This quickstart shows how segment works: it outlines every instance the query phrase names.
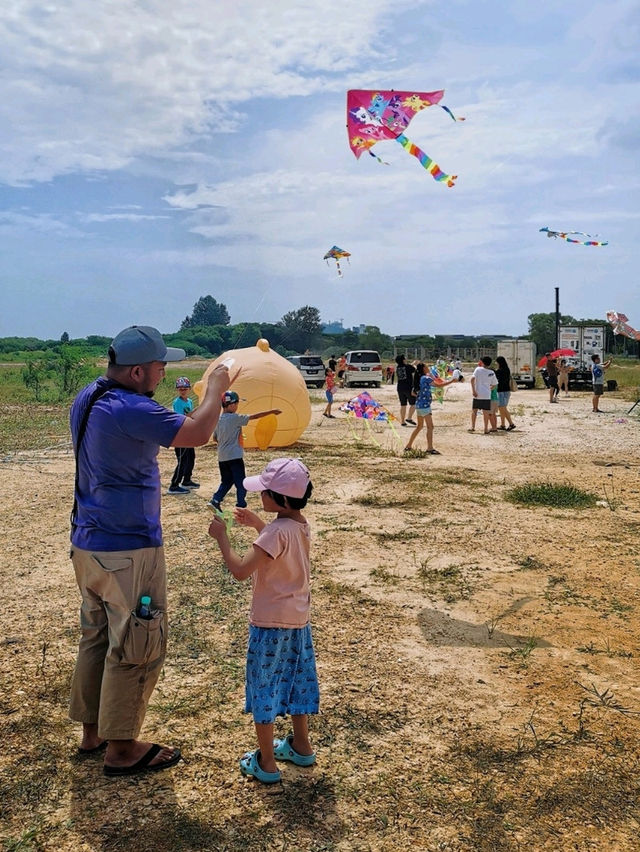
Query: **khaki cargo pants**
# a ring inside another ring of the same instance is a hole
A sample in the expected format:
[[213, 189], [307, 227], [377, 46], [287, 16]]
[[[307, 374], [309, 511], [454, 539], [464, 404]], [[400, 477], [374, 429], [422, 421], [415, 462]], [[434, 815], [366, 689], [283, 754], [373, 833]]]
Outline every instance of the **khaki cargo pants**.
[[[98, 725], [98, 735], [105, 739], [137, 739], [143, 722], [149, 698], [158, 679], [165, 656], [167, 631], [166, 600], [166, 572], [163, 547], [113, 552], [91, 552], [72, 547], [71, 554], [77, 582], [82, 595], [81, 616], [82, 634], [71, 688], [70, 717], [76, 721]], [[151, 596], [154, 617], [150, 620], [140, 620], [134, 614], [141, 595]]]

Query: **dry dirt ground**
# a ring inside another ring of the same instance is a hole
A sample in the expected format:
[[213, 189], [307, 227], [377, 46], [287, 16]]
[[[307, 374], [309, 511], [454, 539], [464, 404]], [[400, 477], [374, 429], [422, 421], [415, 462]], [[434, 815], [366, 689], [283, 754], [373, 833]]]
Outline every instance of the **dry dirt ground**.
[[[171, 631], [167, 661], [145, 723], [145, 737], [182, 746], [186, 761], [169, 772], [120, 780], [103, 778], [99, 758], [76, 758], [78, 727], [66, 719], [66, 701], [78, 634], [79, 599], [68, 558], [68, 518], [72, 495], [73, 463], [64, 434], [47, 451], [9, 454], [3, 461], [0, 667], [0, 781], [1, 835], [5, 850], [358, 850], [640, 850], [640, 689], [638, 678], [640, 607], [639, 419], [625, 413], [631, 403], [605, 396], [606, 414], [591, 415], [589, 394], [577, 393], [553, 407], [542, 390], [516, 392], [511, 401], [517, 431], [486, 436], [468, 433], [470, 393], [468, 383], [450, 388], [444, 407], [434, 406], [435, 444], [443, 455], [405, 458], [401, 452], [407, 429], [353, 429], [344, 416], [325, 420], [320, 392], [314, 392], [312, 424], [289, 454], [299, 455], [311, 469], [316, 492], [307, 512], [313, 531], [313, 623], [323, 704], [311, 727], [319, 761], [310, 771], [284, 765], [284, 785], [277, 794], [239, 776], [237, 759], [254, 741], [250, 718], [241, 714], [248, 586], [231, 580], [206, 532], [210, 511], [206, 504], [218, 479], [214, 448], [197, 450], [196, 476], [203, 488], [186, 498], [164, 496], [163, 517], [169, 573]], [[597, 494], [602, 505], [582, 510], [519, 506], [504, 499], [512, 485], [541, 480], [576, 485]], [[248, 452], [247, 470], [256, 473], [275, 453]], [[173, 468], [174, 454], [163, 449], [159, 460], [165, 485]], [[374, 394], [395, 408], [395, 388], [384, 387]], [[233, 531], [238, 550], [250, 545], [251, 531]]]

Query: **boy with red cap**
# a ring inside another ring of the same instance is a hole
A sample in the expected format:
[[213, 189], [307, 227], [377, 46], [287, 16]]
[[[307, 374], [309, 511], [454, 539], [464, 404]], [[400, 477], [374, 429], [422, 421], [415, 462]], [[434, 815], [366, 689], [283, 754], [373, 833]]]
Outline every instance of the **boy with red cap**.
[[[236, 508], [235, 518], [238, 523], [254, 528], [259, 534], [251, 550], [241, 557], [231, 548], [225, 524], [216, 518], [210, 523], [209, 533], [218, 543], [226, 566], [235, 578], [241, 580], [252, 577], [252, 593], [246, 671], [245, 711], [253, 714], [259, 748], [244, 755], [240, 761], [240, 772], [265, 784], [279, 783], [282, 778], [276, 760], [288, 761], [305, 768], [317, 760], [308, 735], [308, 715], [319, 710], [319, 693], [309, 617], [310, 601], [310, 530], [306, 519], [301, 513], [312, 493], [309, 471], [299, 459], [279, 458], [271, 461], [260, 475], [246, 478], [243, 485], [247, 491], [260, 491], [264, 510], [277, 516], [267, 525], [258, 515], [246, 508]], [[283, 739], [273, 739], [275, 718], [291, 714], [293, 733]]]

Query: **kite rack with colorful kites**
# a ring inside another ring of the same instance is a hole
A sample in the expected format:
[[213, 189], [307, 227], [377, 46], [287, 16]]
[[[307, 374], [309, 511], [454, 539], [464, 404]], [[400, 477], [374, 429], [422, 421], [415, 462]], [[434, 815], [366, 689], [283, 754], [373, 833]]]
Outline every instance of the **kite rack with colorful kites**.
[[328, 250], [323, 259], [329, 264], [329, 259], [335, 260], [337, 269], [337, 273], [339, 277], [343, 277], [339, 260], [346, 257], [348, 263], [350, 263], [349, 258], [352, 254], [335, 245], [330, 249]]
[[640, 340], [640, 333], [628, 324], [628, 318], [625, 314], [613, 311], [609, 311], [606, 316], [609, 323], [612, 327], [613, 333], [615, 335], [619, 335], [636, 340]]
[[[566, 242], [586, 246], [604, 246], [608, 245], [608, 241], [598, 241], [594, 239], [596, 235], [592, 236], [583, 232], [573, 231], [565, 231], [567, 232], [551, 230], [547, 227], [539, 228], [540, 232], [545, 232], [548, 238], [560, 238], [565, 240]], [[570, 235], [576, 235], [586, 237], [586, 240], [573, 239]]]
[[457, 118], [448, 107], [439, 103], [445, 91], [420, 92], [385, 90], [349, 90], [347, 94], [347, 127], [350, 147], [357, 159], [365, 151], [381, 163], [387, 164], [370, 149], [379, 141], [393, 139], [403, 146], [411, 155], [415, 156], [436, 181], [445, 183], [450, 187], [454, 186], [457, 175], [446, 174], [428, 155], [409, 140], [404, 133], [416, 113], [433, 105], [438, 105], [447, 112], [454, 122], [466, 120], [461, 117]]

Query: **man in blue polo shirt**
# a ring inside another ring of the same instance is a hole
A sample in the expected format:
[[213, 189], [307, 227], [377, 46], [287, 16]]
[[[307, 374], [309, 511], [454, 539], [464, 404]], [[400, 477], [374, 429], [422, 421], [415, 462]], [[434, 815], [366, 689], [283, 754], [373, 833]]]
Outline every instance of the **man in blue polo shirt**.
[[[230, 386], [227, 367], [219, 367], [211, 374], [203, 401], [191, 418], [168, 410], [151, 399], [164, 374], [165, 363], [185, 358], [184, 350], [167, 348], [158, 330], [145, 326], [133, 326], [120, 332], [110, 345], [107, 375], [98, 379], [79, 392], [71, 408], [70, 422], [76, 461], [75, 499], [72, 515], [71, 556], [82, 597], [81, 616], [82, 635], [71, 688], [70, 717], [84, 725], [80, 754], [105, 750], [104, 774], [125, 775], [171, 767], [180, 760], [180, 750], [138, 740], [149, 699], [158, 678], [166, 652], [166, 574], [160, 518], [161, 488], [157, 457], [160, 447], [194, 447], [207, 443], [220, 414], [220, 396]], [[152, 618], [146, 620], [134, 617], [141, 596], [151, 596]]]

